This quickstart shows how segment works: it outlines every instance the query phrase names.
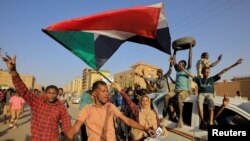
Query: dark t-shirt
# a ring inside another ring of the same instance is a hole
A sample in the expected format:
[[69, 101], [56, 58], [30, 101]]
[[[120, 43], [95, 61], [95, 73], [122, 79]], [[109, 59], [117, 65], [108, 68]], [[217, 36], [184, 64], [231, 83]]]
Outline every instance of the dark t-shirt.
[[202, 78], [198, 77], [194, 77], [193, 81], [196, 83], [197, 83], [198, 87], [198, 93], [212, 93], [213, 95], [214, 91], [214, 83], [220, 79], [221, 78], [217, 75], [215, 75], [215, 76], [207, 78], [207, 79]]

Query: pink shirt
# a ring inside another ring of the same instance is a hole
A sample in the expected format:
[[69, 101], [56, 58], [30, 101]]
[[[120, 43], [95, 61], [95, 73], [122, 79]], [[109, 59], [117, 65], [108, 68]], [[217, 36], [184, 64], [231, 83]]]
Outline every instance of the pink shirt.
[[113, 118], [114, 116], [119, 117], [123, 114], [111, 103], [108, 103], [101, 107], [100, 107], [95, 104], [90, 104], [85, 106], [80, 112], [78, 116], [78, 120], [82, 121], [85, 123], [87, 131], [88, 139], [88, 141], [115, 141], [115, 132], [113, 122]]
[[21, 97], [16, 96], [12, 96], [9, 101], [9, 102], [11, 105], [10, 109], [12, 110], [16, 110], [21, 109], [23, 105], [25, 102], [23, 98]]

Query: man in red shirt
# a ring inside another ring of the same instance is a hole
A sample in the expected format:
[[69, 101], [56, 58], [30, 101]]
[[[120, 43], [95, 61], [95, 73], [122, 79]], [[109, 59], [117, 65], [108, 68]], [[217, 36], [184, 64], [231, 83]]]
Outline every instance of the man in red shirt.
[[52, 85], [48, 86], [45, 90], [45, 92], [42, 96], [38, 96], [28, 90], [27, 86], [24, 84], [17, 71], [16, 70], [16, 55], [12, 58], [6, 55], [2, 60], [6, 62], [7, 67], [12, 78], [12, 81], [17, 91], [20, 95], [20, 96], [24, 98], [31, 108], [32, 115], [31, 126], [31, 140], [34, 141], [58, 141], [60, 140], [58, 123], [61, 121], [62, 125], [62, 129], [65, 134], [67, 134], [67, 133], [71, 127], [71, 124], [70, 117], [65, 106], [64, 105], [61, 101], [57, 99], [58, 93], [58, 89], [56, 86]]

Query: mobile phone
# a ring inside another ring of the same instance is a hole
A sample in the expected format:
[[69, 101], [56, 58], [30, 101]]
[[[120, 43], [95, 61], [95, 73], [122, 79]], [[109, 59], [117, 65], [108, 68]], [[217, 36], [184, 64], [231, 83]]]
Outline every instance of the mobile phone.
[[158, 127], [155, 132], [157, 135], [161, 135], [162, 133], [163, 132], [161, 127]]

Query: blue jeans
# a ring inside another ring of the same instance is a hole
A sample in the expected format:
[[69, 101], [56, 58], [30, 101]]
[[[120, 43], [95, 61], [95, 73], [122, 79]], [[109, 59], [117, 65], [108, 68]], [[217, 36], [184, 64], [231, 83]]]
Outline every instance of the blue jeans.
[[[162, 116], [162, 112], [163, 110], [158, 109], [161, 107], [162, 107], [161, 105], [160, 107], [158, 106], [162, 100], [163, 102], [163, 103], [164, 105], [164, 96], [165, 98], [166, 93], [161, 93], [157, 92], [159, 93], [151, 93], [147, 95], [150, 99], [154, 99], [152, 102], [153, 107], [157, 114], [158, 115]], [[163, 105], [163, 108], [165, 106]], [[161, 110], [161, 115], [160, 113]]]

